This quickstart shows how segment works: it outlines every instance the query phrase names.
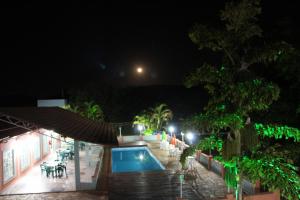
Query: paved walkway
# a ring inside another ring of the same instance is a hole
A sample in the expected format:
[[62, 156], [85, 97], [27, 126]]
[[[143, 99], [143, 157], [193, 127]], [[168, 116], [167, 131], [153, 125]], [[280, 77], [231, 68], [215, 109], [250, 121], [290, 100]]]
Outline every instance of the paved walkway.
[[[227, 192], [227, 188], [223, 179], [219, 176], [211, 171], [208, 170], [195, 160], [194, 159], [192, 164], [194, 169], [187, 172], [185, 179], [186, 183], [190, 185], [195, 193], [203, 199], [215, 199], [225, 197]], [[156, 157], [162, 162], [168, 171], [178, 174], [181, 169], [181, 165], [179, 162], [179, 157], [172, 157], [168, 156], [168, 152], [159, 148], [159, 142], [152, 142], [147, 144], [148, 146]]]
[[13, 195], [0, 196], [0, 199], [3, 200], [108, 200], [108, 197], [99, 193], [93, 192], [63, 192], [61, 193], [49, 193], [33, 194]]

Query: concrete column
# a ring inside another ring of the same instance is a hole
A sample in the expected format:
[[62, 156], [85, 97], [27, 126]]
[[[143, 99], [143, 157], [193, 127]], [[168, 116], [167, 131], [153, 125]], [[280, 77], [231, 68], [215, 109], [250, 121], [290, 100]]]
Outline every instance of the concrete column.
[[111, 173], [111, 147], [109, 146], [104, 146], [104, 151], [101, 170], [100, 173], [100, 177], [98, 177], [98, 179], [96, 189], [104, 193], [108, 193], [109, 181], [109, 177]]
[[79, 142], [76, 140], [74, 140], [74, 155], [75, 171], [75, 186], [76, 190], [80, 190], [80, 167], [79, 152]]

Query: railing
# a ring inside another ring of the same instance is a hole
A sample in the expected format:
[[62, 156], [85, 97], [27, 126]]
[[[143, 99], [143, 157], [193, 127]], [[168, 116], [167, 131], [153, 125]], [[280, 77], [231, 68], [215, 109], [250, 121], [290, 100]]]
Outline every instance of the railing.
[[[270, 192], [262, 193], [251, 195], [243, 195], [243, 200], [280, 200], [280, 192], [278, 191], [273, 191], [275, 192]], [[235, 200], [235, 196], [232, 194], [227, 194], [226, 198], [221, 199], [223, 200]]]
[[[196, 150], [196, 160], [202, 164], [203, 166], [224, 178], [226, 171], [224, 167], [221, 163], [216, 160], [213, 159], [213, 156], [202, 153], [199, 149], [197, 152]], [[250, 195], [257, 194], [255, 193], [260, 190], [259, 189], [260, 186], [258, 181], [256, 184], [254, 184], [247, 180], [243, 180], [242, 182], [243, 192], [248, 195]]]
[[211, 170], [215, 173], [222, 177], [224, 177], [225, 173], [225, 171], [223, 165], [219, 162], [213, 159], [211, 161]]
[[[137, 135], [133, 135], [131, 136], [118, 136], [118, 141], [120, 144], [125, 143], [127, 143], [139, 141], [160, 141], [161, 139], [161, 135], [153, 135], [143, 136]], [[176, 138], [175, 140], [176, 146], [178, 146], [184, 148], [188, 148], [189, 146], [180, 140]], [[171, 139], [171, 137], [169, 136], [167, 136], [167, 140], [170, 141]]]

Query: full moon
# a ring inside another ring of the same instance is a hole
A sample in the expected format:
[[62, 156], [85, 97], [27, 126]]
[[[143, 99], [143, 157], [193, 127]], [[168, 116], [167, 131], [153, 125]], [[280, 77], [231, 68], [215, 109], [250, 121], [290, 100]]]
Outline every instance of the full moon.
[[136, 69], [137, 73], [141, 74], [143, 72], [143, 68], [139, 67]]

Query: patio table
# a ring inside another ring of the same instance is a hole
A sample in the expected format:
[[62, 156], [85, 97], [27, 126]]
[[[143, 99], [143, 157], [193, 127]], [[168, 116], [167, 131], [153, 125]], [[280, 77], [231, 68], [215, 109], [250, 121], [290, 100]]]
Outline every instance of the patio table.
[[59, 158], [60, 156], [62, 161], [63, 160], [66, 158], [71, 159], [72, 161], [74, 154], [73, 150], [67, 149], [58, 149], [57, 152]]
[[63, 169], [64, 171], [65, 169], [65, 173], [67, 177], [66, 166], [65, 162], [57, 160], [53, 160], [55, 161], [49, 161], [44, 163], [44, 164], [46, 171], [46, 173], [48, 178], [51, 172], [52, 176], [53, 177], [54, 177], [54, 173], [55, 173], [55, 177], [57, 177], [57, 175], [62, 176]]

